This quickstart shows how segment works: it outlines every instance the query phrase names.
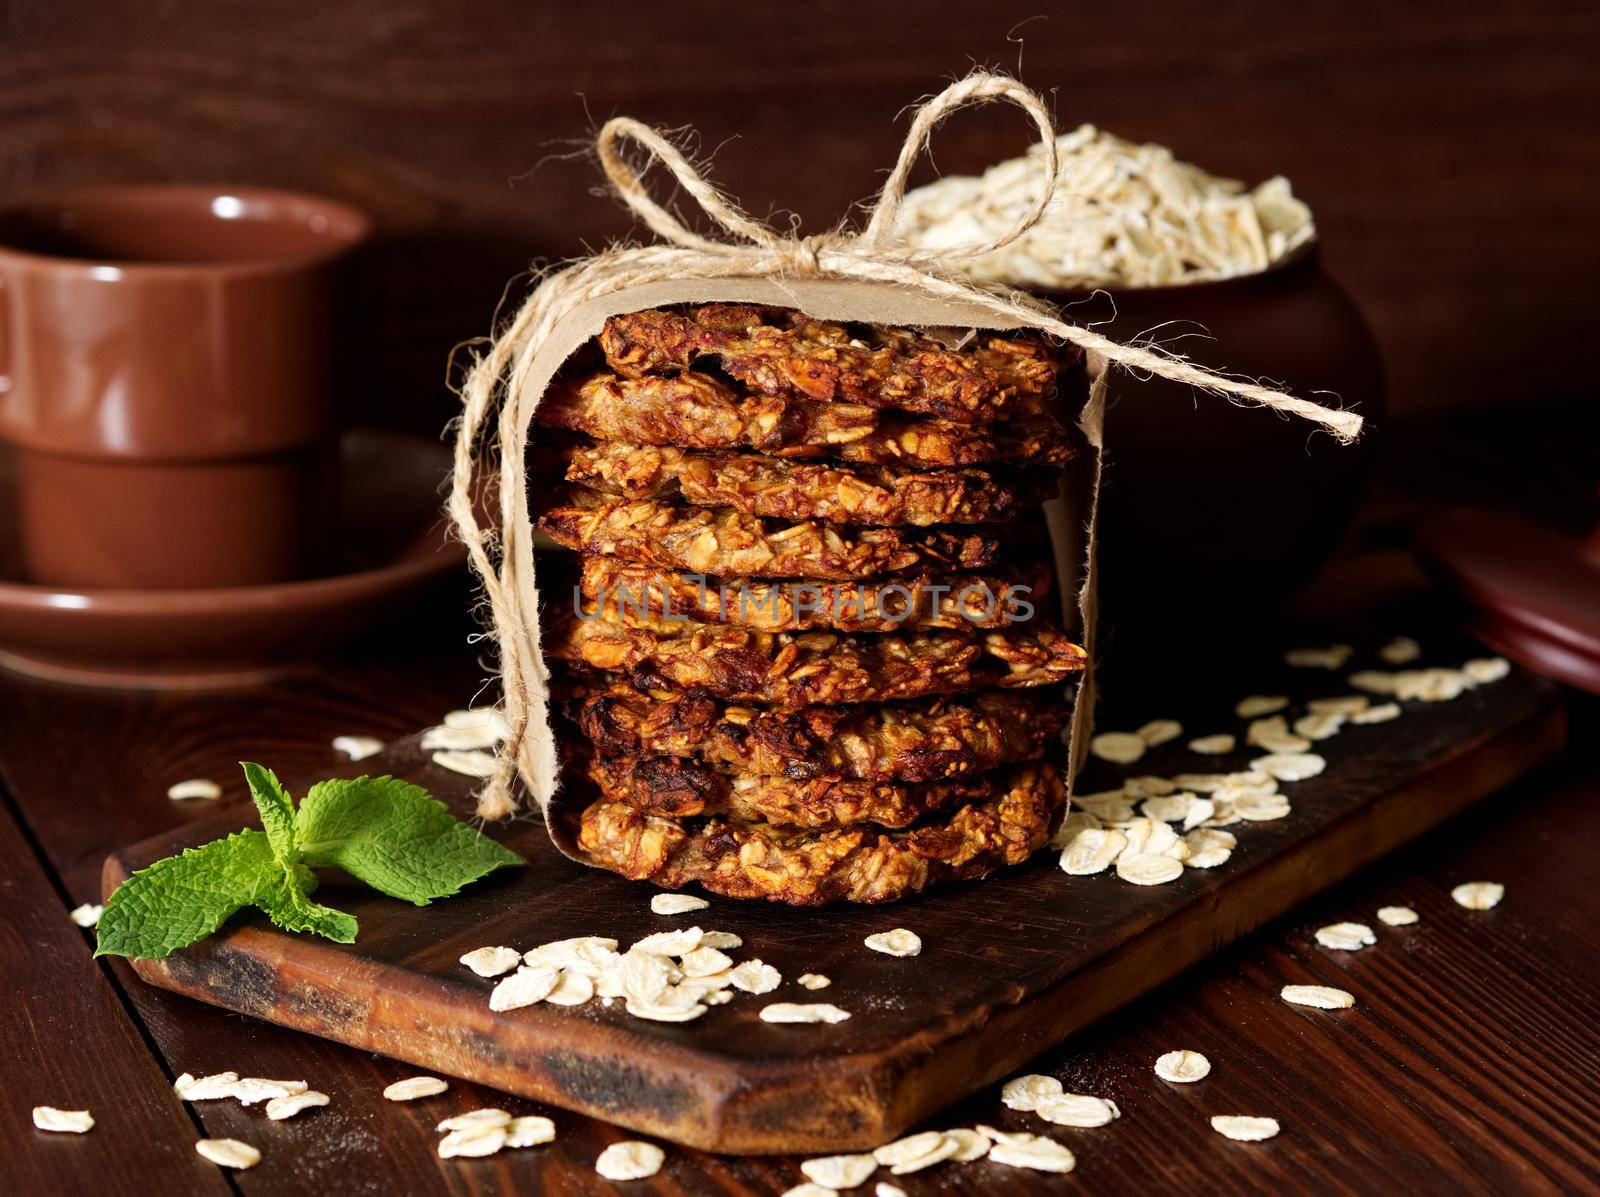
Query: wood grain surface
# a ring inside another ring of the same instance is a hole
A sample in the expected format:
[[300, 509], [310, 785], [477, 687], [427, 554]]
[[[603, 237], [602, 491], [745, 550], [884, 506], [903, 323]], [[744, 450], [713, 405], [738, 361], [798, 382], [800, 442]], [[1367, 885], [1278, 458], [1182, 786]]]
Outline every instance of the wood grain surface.
[[[521, 949], [577, 935], [606, 935], [625, 944], [672, 925], [647, 911], [649, 888], [564, 861], [532, 822], [499, 836], [532, 863], [424, 911], [333, 879], [322, 899], [357, 916], [363, 929], [355, 946], [284, 934], [259, 917], [244, 919], [191, 950], [133, 966], [145, 980], [209, 1002], [588, 1114], [656, 1136], [725, 1154], [857, 1150], [882, 1144], [1384, 853], [1557, 754], [1565, 728], [1554, 686], [1521, 672], [1450, 704], [1416, 704], [1402, 720], [1354, 729], [1318, 746], [1331, 762], [1323, 776], [1288, 786], [1294, 816], [1273, 823], [1235, 825], [1240, 846], [1226, 864], [1160, 887], [1131, 887], [1112, 876], [1066, 877], [1046, 857], [978, 884], [949, 887], [892, 907], [803, 910], [717, 899], [695, 921], [745, 938], [735, 959], [757, 956], [776, 966], [790, 983], [767, 997], [741, 997], [689, 1024], [654, 1024], [593, 1003], [575, 1010], [541, 1004], [506, 1017], [487, 1010], [488, 982], [472, 976], [456, 959], [474, 947], [504, 943]], [[1192, 694], [1177, 715], [1190, 727], [1230, 727], [1243, 681], [1303, 697], [1344, 686], [1341, 678], [1248, 658], [1220, 692]], [[108, 893], [134, 869], [255, 820], [242, 804], [111, 857], [104, 880]], [[438, 768], [408, 739], [361, 768], [420, 781], [465, 817], [472, 808], [471, 781]], [[767, 1002], [816, 1000], [792, 982], [808, 970], [836, 979], [821, 997], [853, 1013], [834, 1027], [774, 1027], [757, 1019]], [[1146, 754], [1135, 773], [1242, 768], [1255, 749], [1208, 761], [1179, 742]], [[904, 925], [918, 931], [926, 947], [915, 961], [873, 955], [859, 941], [871, 931]], [[1083, 783], [1092, 790], [1112, 778], [1096, 767]], [[1145, 709], [1123, 719], [1129, 727], [1156, 713]]]
[[[1490, 1193], [1572, 1192], [1600, 1166], [1600, 1070], [1592, 1045], [1600, 1008], [1586, 979], [1600, 970], [1588, 884], [1590, 846], [1600, 834], [1600, 772], [1578, 755], [1513, 788], [1030, 1064], [1080, 1090], [1115, 1097], [1126, 1115], [1109, 1129], [1057, 1132], [1080, 1156], [1071, 1178], [1029, 1178], [1033, 1191], [1107, 1193], [1215, 1190], [1285, 1193], [1431, 1191]], [[197, 697], [99, 694], [0, 677], [0, 780], [63, 894], [53, 909], [66, 930], [65, 908], [93, 894], [104, 853], [114, 844], [205, 816], [164, 798], [170, 781], [203, 774], [231, 781], [237, 758], [258, 755], [297, 775], [326, 775], [341, 767], [327, 740], [344, 731], [398, 737], [474, 697], [478, 673], [460, 652], [390, 664], [347, 660], [313, 678], [244, 694]], [[334, 1096], [334, 1105], [279, 1125], [227, 1101], [189, 1107], [209, 1135], [232, 1134], [263, 1147], [264, 1164], [232, 1178], [243, 1193], [278, 1194], [324, 1186], [343, 1193], [613, 1192], [591, 1169], [598, 1151], [629, 1132], [556, 1110], [557, 1143], [484, 1161], [438, 1161], [432, 1124], [446, 1114], [494, 1103], [517, 1113], [554, 1112], [533, 1102], [457, 1081], [445, 1097], [405, 1107], [383, 1101], [381, 1087], [417, 1070], [336, 1043], [217, 1010], [141, 983], [120, 962], [108, 969], [166, 1074], [219, 1070], [307, 1079]], [[793, 1158], [719, 1157], [675, 1147], [660, 1178], [628, 1187], [640, 1193], [776, 1194], [801, 1179]], [[1413, 904], [1423, 917], [1415, 927], [1381, 931], [1380, 946], [1346, 957], [1316, 947], [1310, 930], [1393, 903]], [[910, 1195], [1014, 1192], [1015, 1172], [982, 1163], [904, 1179]], [[1285, 1007], [1275, 995], [1282, 984], [1310, 979], [1346, 985], [1359, 995], [1356, 1013], [1330, 1016]], [[1204, 1121], [1218, 1110], [1279, 1115], [1286, 1130], [1270, 1146], [1226, 1143]], [[1207, 1082], [1181, 1090], [1162, 1085], [1148, 1071], [1156, 1054], [1180, 1046], [1205, 1052], [1216, 1066]], [[952, 1109], [936, 1123], [1041, 1130], [1035, 1120], [1000, 1108], [993, 1087]], [[1470, 915], [1449, 902], [1449, 886], [1478, 878], [1506, 882], [1509, 899], [1494, 911]], [[4, 1072], [19, 1104], [38, 1104], [39, 1055], [11, 1039]], [[29, 987], [30, 1013], [71, 982], [58, 967]], [[1387, 592], [1390, 569], [1374, 565], [1340, 575]], [[1575, 743], [1591, 742], [1600, 714], [1582, 707]], [[138, 1161], [125, 1155], [99, 1175], [108, 1188]], [[170, 1100], [163, 1078], [150, 1082], [157, 1107]], [[1413, 612], [1395, 628], [1430, 626]]]
[[[1428, 6], [1218, 0], [1199, 9], [1169, 0], [1130, 0], [1103, 6], [1012, 0], [975, 4], [943, 0], [785, 5], [528, 3], [523, 0], [161, 0], [8, 0], [0, 9], [0, 197], [35, 186], [83, 180], [223, 180], [310, 188], [359, 203], [377, 215], [384, 236], [367, 260], [362, 338], [366, 413], [436, 431], [450, 411], [440, 364], [456, 341], [483, 333], [506, 280], [537, 258], [559, 258], [635, 229], [617, 205], [591, 193], [600, 175], [582, 151], [586, 133], [613, 113], [695, 130], [718, 178], [756, 214], [797, 212], [808, 232], [828, 228], [881, 182], [905, 134], [904, 107], [976, 63], [1013, 69], [1052, 98], [1061, 125], [1090, 121], [1129, 137], [1165, 142], [1195, 163], [1254, 182], [1282, 172], [1315, 207], [1333, 266], [1375, 326], [1391, 366], [1396, 413], [1499, 402], [1509, 373], [1521, 404], [1584, 394], [1559, 345], [1581, 343], [1590, 280], [1600, 268], [1600, 239], [1584, 234], [1599, 200], [1600, 10], [1583, 0], [1469, 0], [1440, 11]], [[962, 115], [937, 135], [936, 164], [966, 174], [1020, 150], [1027, 132], [1014, 114]]]

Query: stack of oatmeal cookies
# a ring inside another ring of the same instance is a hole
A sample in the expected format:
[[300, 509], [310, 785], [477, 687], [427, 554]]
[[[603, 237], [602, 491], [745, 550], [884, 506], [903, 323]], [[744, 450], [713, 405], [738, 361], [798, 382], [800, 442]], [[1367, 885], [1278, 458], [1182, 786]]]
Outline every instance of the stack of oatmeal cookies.
[[567, 789], [578, 789], [576, 843], [595, 864], [672, 889], [696, 882], [717, 893], [803, 904], [891, 901], [940, 880], [979, 877], [1044, 845], [1066, 793], [1055, 759], [1070, 706], [1064, 692], [1085, 658], [1050, 615], [1060, 607], [1039, 505], [1057, 493], [1062, 465], [1080, 452], [1074, 433], [1054, 413], [1071, 409], [1083, 375], [1076, 353], [1028, 334], [935, 332], [822, 322], [796, 311], [738, 304], [620, 314], [552, 385], [538, 412], [568, 488], [540, 513], [541, 530], [579, 555], [572, 602], [548, 613], [545, 651], [559, 666], [554, 688], [575, 726]]

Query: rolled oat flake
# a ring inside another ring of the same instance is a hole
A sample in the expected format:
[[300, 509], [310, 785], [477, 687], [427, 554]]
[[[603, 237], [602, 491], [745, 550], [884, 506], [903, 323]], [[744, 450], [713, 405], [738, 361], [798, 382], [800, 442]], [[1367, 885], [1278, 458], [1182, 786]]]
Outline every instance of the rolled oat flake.
[[1493, 882], [1469, 882], [1454, 887], [1451, 892], [1452, 899], [1459, 905], [1467, 909], [1481, 911], [1493, 908], [1503, 899], [1505, 888], [1502, 884]]
[[1354, 951], [1376, 943], [1376, 937], [1372, 929], [1365, 924], [1344, 922], [1321, 927], [1315, 933], [1316, 941], [1324, 947], [1335, 950], [1346, 951]]
[[253, 1146], [232, 1138], [200, 1139], [194, 1147], [199, 1155], [218, 1166], [240, 1170], [252, 1168], [261, 1161], [261, 1152]]
[[1067, 1147], [1045, 1136], [1013, 1135], [994, 1144], [988, 1157], [993, 1162], [1045, 1172], [1064, 1173], [1072, 1171], [1075, 1166], [1075, 1156]]
[[1314, 985], [1287, 985], [1281, 991], [1280, 997], [1287, 1003], [1327, 1010], [1345, 1009], [1353, 1007], [1355, 999], [1353, 995], [1347, 991], [1333, 987]]
[[1280, 1132], [1280, 1125], [1276, 1119], [1268, 1117], [1237, 1115], [1218, 1115], [1211, 1118], [1211, 1125], [1219, 1133], [1232, 1140], [1248, 1142], [1265, 1140], [1275, 1136]]
[[708, 900], [685, 894], [663, 892], [653, 896], [650, 903], [651, 911], [657, 915], [666, 916], [682, 914], [709, 908]]
[[1205, 1078], [1211, 1070], [1210, 1062], [1203, 1054], [1190, 1050], [1176, 1050], [1159, 1056], [1153, 1069], [1159, 1078], [1170, 1083], [1179, 1084], [1196, 1082]]
[[802, 1162], [800, 1168], [807, 1178], [819, 1185], [835, 1190], [854, 1188], [863, 1184], [877, 1170], [878, 1162], [872, 1154], [852, 1154], [815, 1158]]
[[919, 955], [922, 949], [922, 940], [913, 932], [904, 928], [897, 928], [893, 930], [868, 936], [864, 941], [866, 946], [875, 951], [892, 956], [906, 957]]
[[622, 1141], [606, 1147], [596, 1160], [595, 1171], [607, 1180], [620, 1181], [644, 1179], [655, 1175], [664, 1163], [664, 1153], [661, 1148], [651, 1143], [639, 1141]]
[[1064, 1094], [1041, 1101], [1036, 1108], [1038, 1115], [1045, 1120], [1058, 1125], [1082, 1128], [1092, 1128], [1107, 1125], [1121, 1114], [1114, 1102], [1096, 1096], [1077, 1094]]
[[1419, 921], [1419, 916], [1414, 909], [1403, 906], [1384, 906], [1377, 911], [1378, 920], [1388, 926], [1402, 926], [1414, 924]]
[[383, 1090], [383, 1096], [390, 1101], [401, 1102], [438, 1095], [446, 1091], [449, 1087], [447, 1082], [440, 1078], [429, 1076], [416, 1076], [392, 1083]]
[[1126, 764], [1135, 762], [1141, 758], [1149, 745], [1142, 737], [1134, 733], [1106, 732], [1095, 736], [1090, 741], [1089, 750], [1092, 755], [1109, 762]]
[[32, 1121], [38, 1130], [56, 1133], [85, 1133], [95, 1125], [95, 1120], [89, 1110], [65, 1110], [47, 1106], [37, 1106], [32, 1109]]

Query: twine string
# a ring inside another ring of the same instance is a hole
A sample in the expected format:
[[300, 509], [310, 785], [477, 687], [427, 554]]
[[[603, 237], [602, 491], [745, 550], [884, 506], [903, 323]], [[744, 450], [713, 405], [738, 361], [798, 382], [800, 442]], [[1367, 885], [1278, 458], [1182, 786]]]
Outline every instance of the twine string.
[[[779, 234], [752, 218], [709, 182], [661, 132], [628, 117], [613, 118], [602, 129], [595, 144], [602, 168], [618, 196], [666, 244], [607, 250], [546, 277], [470, 368], [460, 390], [463, 406], [455, 443], [449, 511], [489, 604], [491, 634], [498, 646], [509, 736], [502, 744], [495, 771], [479, 793], [480, 816], [505, 818], [517, 809], [514, 786], [519, 771], [540, 808], [547, 808], [558, 782], [556, 745], [549, 721], [548, 673], [541, 649], [526, 458], [528, 432], [545, 388], [533, 384], [534, 361], [560, 321], [582, 304], [643, 285], [673, 280], [792, 276], [872, 281], [989, 310], [1005, 325], [1035, 328], [1123, 366], [1315, 422], [1346, 444], [1359, 436], [1362, 417], [1199, 367], [1186, 358], [1147, 346], [1122, 344], [1059, 318], [1051, 308], [1020, 292], [985, 288], [947, 268], [953, 260], [988, 253], [1032, 229], [1048, 207], [1059, 169], [1053, 122], [1041, 98], [1013, 79], [981, 72], [953, 84], [917, 110], [897, 161], [859, 234], [838, 230], [801, 238]], [[1038, 127], [1044, 184], [1034, 205], [1001, 236], [935, 251], [917, 251], [894, 240], [909, 174], [938, 124], [959, 108], [998, 102], [1015, 103]], [[730, 241], [696, 234], [651, 196], [640, 172], [622, 151], [625, 142], [640, 147], [648, 164], [659, 162]], [[480, 491], [491, 476], [498, 491], [498, 536], [479, 519]], [[491, 438], [499, 453], [487, 463]]]

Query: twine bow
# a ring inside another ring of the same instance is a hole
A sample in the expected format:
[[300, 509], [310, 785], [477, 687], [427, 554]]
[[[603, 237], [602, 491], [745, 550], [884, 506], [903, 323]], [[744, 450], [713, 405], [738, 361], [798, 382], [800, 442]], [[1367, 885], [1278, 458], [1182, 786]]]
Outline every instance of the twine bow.
[[[1361, 432], [1362, 417], [1197, 366], [1181, 356], [1144, 346], [1123, 344], [1058, 318], [1052, 309], [1019, 291], [984, 288], [955, 272], [954, 263], [1001, 248], [1027, 233], [1045, 215], [1056, 187], [1059, 164], [1053, 121], [1039, 96], [1012, 78], [980, 72], [954, 83], [917, 110], [899, 155], [859, 234], [837, 229], [805, 237], [784, 236], [751, 217], [708, 181], [662, 133], [629, 117], [613, 118], [600, 130], [595, 149], [614, 191], [665, 244], [608, 250], [547, 276], [468, 371], [462, 387], [463, 409], [457, 434], [449, 510], [488, 599], [500, 659], [509, 736], [479, 799], [480, 816], [499, 819], [515, 811], [512, 782], [519, 767], [542, 809], [555, 792], [557, 753], [548, 720], [548, 673], [540, 648], [526, 470], [528, 431], [543, 389], [532, 368], [539, 349], [562, 318], [581, 304], [631, 287], [683, 278], [800, 277], [877, 281], [988, 309], [1011, 323], [1021, 322], [1123, 366], [1309, 420], [1348, 444]], [[1038, 129], [1040, 184], [1035, 202], [1004, 235], [938, 250], [912, 247], [898, 240], [897, 229], [908, 178], [937, 124], [962, 107], [1005, 101], [1022, 108]], [[665, 167], [704, 213], [733, 239], [719, 240], [697, 234], [654, 199], [622, 148], [629, 141]], [[497, 407], [499, 537], [478, 523], [479, 452], [490, 415]]]

